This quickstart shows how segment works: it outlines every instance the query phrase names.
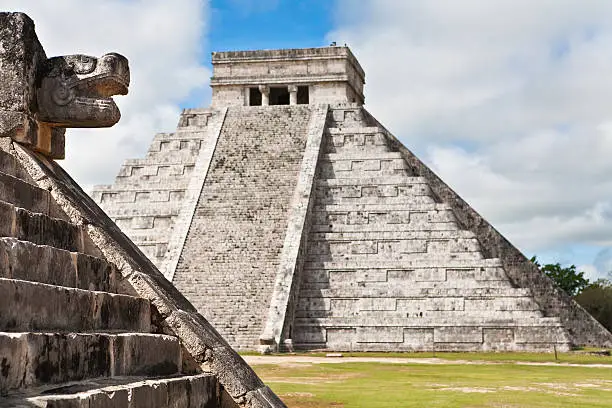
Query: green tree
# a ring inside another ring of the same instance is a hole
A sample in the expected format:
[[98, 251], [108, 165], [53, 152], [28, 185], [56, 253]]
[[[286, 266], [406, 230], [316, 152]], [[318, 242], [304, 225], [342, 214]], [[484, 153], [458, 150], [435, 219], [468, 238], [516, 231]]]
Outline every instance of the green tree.
[[587, 287], [579, 294], [574, 298], [578, 303], [605, 327], [610, 331], [612, 331], [612, 281], [608, 279], [599, 279]]
[[554, 281], [558, 287], [562, 289], [571, 296], [575, 296], [583, 291], [590, 283], [588, 279], [584, 278], [584, 272], [580, 272], [576, 270], [576, 266], [572, 264], [570, 267], [562, 267], [559, 263], [542, 265], [537, 261], [537, 257], [533, 256], [530, 260], [532, 262], [544, 273]]

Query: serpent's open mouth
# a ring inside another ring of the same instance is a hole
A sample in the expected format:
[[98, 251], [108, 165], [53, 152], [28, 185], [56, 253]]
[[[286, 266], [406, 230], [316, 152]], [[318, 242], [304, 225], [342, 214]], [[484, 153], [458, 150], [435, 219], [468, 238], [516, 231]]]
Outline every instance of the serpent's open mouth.
[[128, 93], [130, 78], [129, 68], [127, 59], [120, 54], [110, 53], [98, 58], [82, 55], [72, 55], [52, 58], [48, 60], [45, 74], [41, 82], [41, 86], [46, 92], [39, 92], [39, 112], [41, 121], [48, 123], [52, 126], [73, 127], [98, 127], [114, 125], [120, 119], [120, 112], [112, 98], [113, 95], [124, 95]]
[[71, 64], [78, 79], [74, 84], [80, 96], [85, 96], [91, 98], [98, 98], [107, 99], [114, 95], [124, 95], [128, 93], [130, 79], [128, 63], [126, 58], [115, 53], [105, 55], [98, 59], [93, 70], [85, 73], [83, 69], [79, 70], [74, 62]]

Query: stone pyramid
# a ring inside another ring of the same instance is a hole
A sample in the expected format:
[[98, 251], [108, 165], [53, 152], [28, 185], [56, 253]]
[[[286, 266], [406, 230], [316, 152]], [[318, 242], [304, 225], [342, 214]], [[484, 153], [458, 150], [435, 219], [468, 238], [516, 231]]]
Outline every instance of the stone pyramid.
[[229, 345], [53, 159], [64, 156], [64, 127], [108, 127], [119, 120], [119, 111], [110, 96], [127, 93], [129, 78], [128, 61], [114, 52], [98, 58], [81, 55], [47, 58], [36, 36], [32, 20], [22, 13], [0, 13], [0, 407], [179, 408], [286, 407]]
[[127, 160], [112, 186], [98, 186], [92, 195], [106, 212], [235, 348], [263, 350], [308, 349], [383, 351], [416, 350], [483, 350], [550, 351], [585, 345], [612, 346], [612, 335], [557, 287], [373, 117], [363, 106], [364, 71], [348, 47], [334, 47], [213, 53], [212, 107], [183, 111], [176, 132], [156, 135], [145, 159]]

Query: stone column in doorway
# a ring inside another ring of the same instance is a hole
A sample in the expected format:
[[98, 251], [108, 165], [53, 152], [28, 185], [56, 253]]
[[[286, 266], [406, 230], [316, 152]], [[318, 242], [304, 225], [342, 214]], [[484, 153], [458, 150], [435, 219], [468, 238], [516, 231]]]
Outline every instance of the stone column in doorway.
[[289, 93], [290, 97], [290, 105], [296, 105], [297, 103], [297, 98], [298, 86], [296, 85], [289, 85], [288, 88]]
[[259, 88], [260, 91], [262, 95], [262, 106], [268, 106], [269, 104], [269, 98], [270, 90], [269, 86], [264, 85], [260, 85]]
[[246, 86], [243, 90], [244, 106], [250, 106], [250, 94], [251, 88], [247, 87]]

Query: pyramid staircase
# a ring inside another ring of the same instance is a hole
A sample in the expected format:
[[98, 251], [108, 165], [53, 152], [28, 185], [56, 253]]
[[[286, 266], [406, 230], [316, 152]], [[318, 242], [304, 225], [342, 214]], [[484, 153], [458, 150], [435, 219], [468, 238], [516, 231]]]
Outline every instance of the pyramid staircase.
[[129, 159], [123, 165], [113, 185], [95, 186], [92, 196], [104, 210], [157, 266], [223, 336], [235, 348], [252, 349], [257, 343], [268, 306], [287, 223], [291, 199], [301, 164], [311, 112], [310, 106], [286, 106], [231, 107], [224, 109], [187, 109], [182, 113], [175, 132], [156, 135], [145, 157], [141, 159]]
[[127, 160], [121, 168], [112, 186], [107, 185], [95, 186], [92, 196], [115, 222], [139, 247], [156, 266], [161, 269], [166, 255], [173, 226], [181, 208], [191, 179], [196, 176], [193, 172], [201, 149], [214, 148], [214, 143], [210, 140], [215, 134], [209, 130], [217, 126], [217, 121], [222, 120], [222, 116], [210, 109], [186, 109], [182, 114], [175, 133], [156, 133], [145, 158]]
[[186, 407], [281, 407], [285, 406], [216, 332], [97, 207], [55, 162], [28, 151], [8, 139], [0, 139], [0, 407]]
[[390, 144], [385, 130], [369, 119], [362, 108], [336, 108], [331, 111], [331, 121], [326, 130], [320, 159], [304, 265], [293, 329], [293, 346], [303, 349], [423, 351], [438, 350], [567, 350], [570, 346], [569, 337], [558, 317], [545, 317], [530, 288], [518, 288], [507, 276], [499, 258], [484, 256], [475, 233], [461, 228], [450, 206], [435, 197], [427, 180], [410, 167], [400, 152]]
[[113, 264], [107, 261], [89, 238], [83, 227], [72, 223], [47, 190], [41, 189], [12, 155], [0, 150], [0, 294], [0, 406], [78, 407], [160, 407], [165, 406], [198, 407], [216, 407], [218, 402], [216, 377], [183, 365], [181, 344], [176, 336], [162, 334], [152, 323], [151, 301], [132, 293]]

